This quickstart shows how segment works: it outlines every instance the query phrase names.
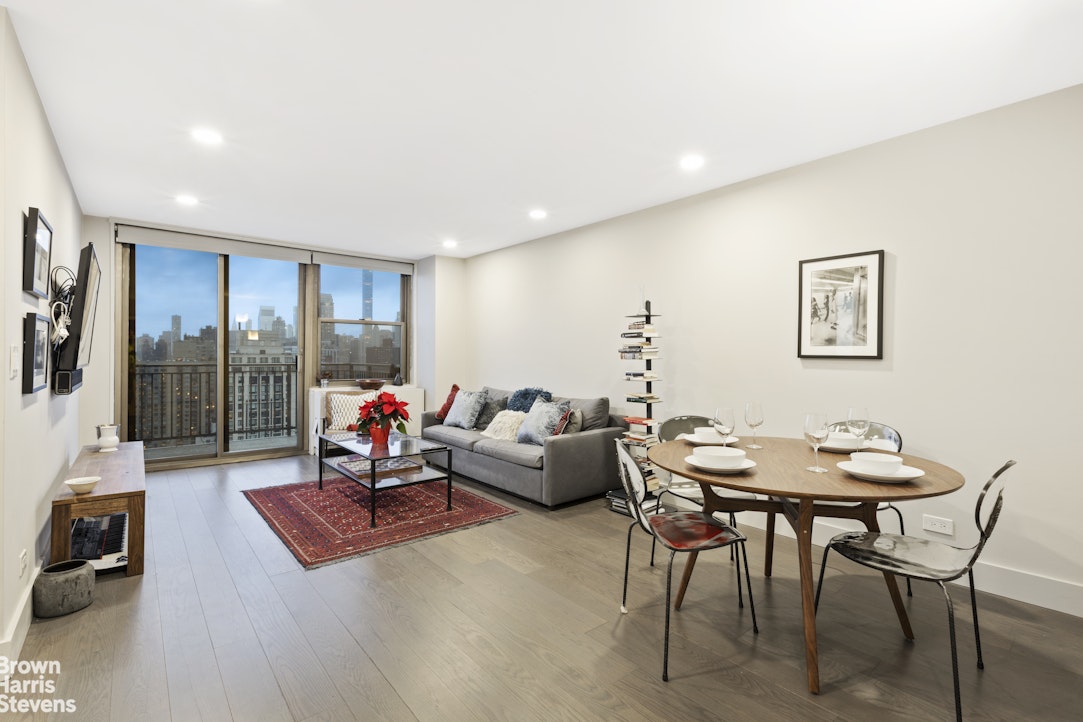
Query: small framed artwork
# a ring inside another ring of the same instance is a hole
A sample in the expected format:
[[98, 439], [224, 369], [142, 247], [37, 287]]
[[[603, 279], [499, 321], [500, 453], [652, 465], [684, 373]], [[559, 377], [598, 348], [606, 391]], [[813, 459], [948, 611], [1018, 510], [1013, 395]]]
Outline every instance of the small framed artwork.
[[798, 358], [848, 358], [879, 359], [883, 357], [882, 346], [884, 250], [799, 261], [799, 325]]
[[47, 382], [49, 347], [49, 317], [32, 312], [27, 314], [24, 321], [23, 383], [22, 393], [27, 394], [34, 393], [46, 387]]
[[53, 230], [38, 208], [30, 208], [25, 218], [24, 231], [24, 256], [23, 287], [24, 291], [43, 298], [49, 298], [50, 255]]

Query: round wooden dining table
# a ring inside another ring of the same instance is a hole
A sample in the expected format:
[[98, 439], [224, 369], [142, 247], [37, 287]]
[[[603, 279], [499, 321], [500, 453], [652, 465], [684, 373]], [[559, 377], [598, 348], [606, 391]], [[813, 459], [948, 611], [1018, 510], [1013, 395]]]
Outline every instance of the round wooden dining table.
[[[699, 482], [703, 492], [705, 512], [759, 511], [784, 514], [796, 533], [809, 692], [819, 693], [819, 680], [812, 561], [812, 526], [816, 516], [857, 519], [872, 531], [879, 531], [876, 514], [880, 502], [897, 502], [943, 495], [960, 489], [966, 481], [958, 471], [939, 463], [911, 455], [899, 453], [904, 465], [923, 470], [924, 476], [902, 483], [884, 483], [861, 480], [838, 468], [837, 462], [850, 460], [848, 456], [820, 451], [820, 464], [829, 470], [824, 474], [806, 470], [814, 461], [814, 450], [802, 439], [759, 437], [763, 449], [745, 451], [755, 467], [741, 473], [725, 474], [699, 470], [684, 460], [693, 453], [694, 445], [683, 439], [659, 443], [648, 450], [648, 457], [655, 465], [677, 475]], [[885, 574], [884, 578], [904, 634], [909, 639], [913, 639], [913, 633], [894, 575]], [[763, 495], [755, 499], [723, 497], [710, 491], [712, 486]], [[695, 563], [695, 554], [689, 557], [676, 599], [679, 606]], [[818, 502], [848, 502], [843, 505]], [[733, 445], [742, 449], [743, 443]]]

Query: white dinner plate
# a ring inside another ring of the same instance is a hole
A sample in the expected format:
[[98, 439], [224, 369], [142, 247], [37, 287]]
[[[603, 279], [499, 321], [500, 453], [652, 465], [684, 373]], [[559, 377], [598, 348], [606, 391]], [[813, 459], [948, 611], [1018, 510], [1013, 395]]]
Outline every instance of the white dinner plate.
[[756, 466], [756, 462], [746, 458], [740, 466], [729, 468], [720, 468], [716, 466], [704, 464], [698, 461], [693, 455], [685, 456], [685, 462], [698, 469], [712, 473], [729, 474], [735, 474], [744, 472]]
[[919, 478], [924, 475], [924, 471], [914, 467], [902, 466], [892, 474], [880, 474], [859, 470], [859, 465], [851, 461], [837, 462], [838, 468], [860, 479], [887, 483], [902, 483]]
[[705, 441], [701, 440], [693, 434], [682, 434], [681, 437], [693, 444], [698, 445], [715, 445], [719, 446], [737, 443], [740, 439], [734, 436], [730, 436], [723, 439], [720, 436], [718, 440]]
[[869, 440], [862, 440], [861, 448], [855, 447], [833, 446], [826, 442], [820, 446], [820, 450], [835, 453], [848, 453], [866, 450], [872, 448], [872, 445]]

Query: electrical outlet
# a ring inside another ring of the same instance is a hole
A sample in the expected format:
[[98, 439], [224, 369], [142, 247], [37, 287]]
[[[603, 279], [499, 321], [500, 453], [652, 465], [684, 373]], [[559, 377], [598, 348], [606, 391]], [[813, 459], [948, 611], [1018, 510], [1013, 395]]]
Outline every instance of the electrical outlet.
[[26, 573], [28, 566], [28, 551], [25, 549], [20, 552], [19, 557], [20, 567], [19, 576], [20, 580]]
[[21, 358], [21, 350], [20, 346], [13, 344], [10, 348], [10, 360], [9, 364], [10, 372], [10, 379], [15, 379], [19, 377]]
[[950, 536], [954, 534], [954, 525], [953, 520], [924, 514], [923, 517], [923, 529], [929, 531]]

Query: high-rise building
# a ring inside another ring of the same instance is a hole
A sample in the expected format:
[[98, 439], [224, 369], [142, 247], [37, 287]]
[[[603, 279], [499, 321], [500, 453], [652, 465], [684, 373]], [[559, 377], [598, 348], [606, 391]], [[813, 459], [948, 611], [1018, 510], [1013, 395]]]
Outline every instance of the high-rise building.
[[370, 320], [373, 319], [373, 271], [368, 269], [362, 269], [362, 318]]
[[270, 331], [272, 330], [275, 317], [275, 310], [273, 306], [260, 306], [258, 321], [258, 331]]
[[332, 294], [321, 293], [319, 299], [319, 316], [322, 318], [334, 318], [334, 302]]

